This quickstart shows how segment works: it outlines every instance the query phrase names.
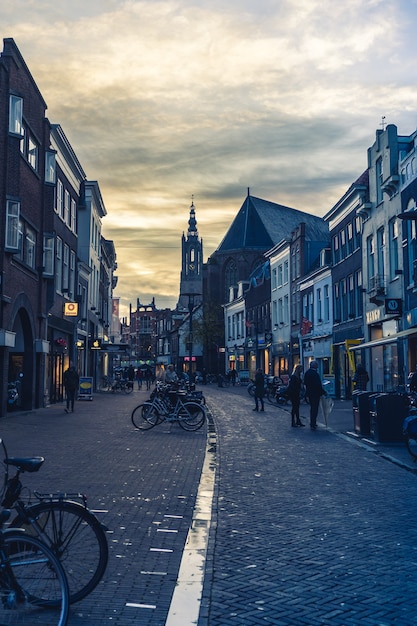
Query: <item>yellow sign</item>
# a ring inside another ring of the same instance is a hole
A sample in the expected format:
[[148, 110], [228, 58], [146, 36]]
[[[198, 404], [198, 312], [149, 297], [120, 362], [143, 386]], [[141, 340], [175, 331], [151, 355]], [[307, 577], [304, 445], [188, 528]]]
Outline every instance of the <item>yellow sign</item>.
[[78, 316], [78, 303], [76, 302], [66, 302], [64, 305], [64, 315], [67, 316]]

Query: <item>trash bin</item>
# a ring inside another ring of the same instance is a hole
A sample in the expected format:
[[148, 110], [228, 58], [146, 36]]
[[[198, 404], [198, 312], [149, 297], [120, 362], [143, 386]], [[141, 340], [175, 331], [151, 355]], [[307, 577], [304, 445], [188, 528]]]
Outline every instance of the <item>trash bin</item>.
[[352, 394], [352, 400], [354, 423], [354, 432], [360, 435], [369, 437], [371, 433], [370, 400], [370, 396], [374, 395], [374, 392], [354, 390]]
[[407, 397], [403, 395], [395, 393], [384, 393], [380, 394], [374, 394], [370, 396], [370, 412], [371, 434], [376, 441], [383, 442], [404, 442], [402, 428], [403, 422], [408, 413], [408, 406]]

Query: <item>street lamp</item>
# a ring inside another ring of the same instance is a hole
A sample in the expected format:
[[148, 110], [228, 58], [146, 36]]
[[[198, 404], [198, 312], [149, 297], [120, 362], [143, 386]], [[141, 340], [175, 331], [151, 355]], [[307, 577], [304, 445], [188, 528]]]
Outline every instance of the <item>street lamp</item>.
[[189, 322], [189, 338], [188, 347], [189, 357], [188, 355], [189, 361], [189, 367], [188, 369], [189, 381], [191, 384], [192, 376], [192, 364], [193, 342], [193, 314], [195, 306], [195, 297], [201, 294], [193, 292], [182, 294], [189, 297], [188, 298]]

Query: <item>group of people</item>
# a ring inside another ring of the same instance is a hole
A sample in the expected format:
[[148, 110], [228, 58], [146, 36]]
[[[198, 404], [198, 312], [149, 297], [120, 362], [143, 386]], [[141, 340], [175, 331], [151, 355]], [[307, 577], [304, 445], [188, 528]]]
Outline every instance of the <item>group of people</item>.
[[[291, 427], [305, 427], [300, 418], [301, 389], [303, 384], [305, 385], [305, 394], [308, 399], [310, 406], [310, 427], [313, 431], [317, 429], [317, 419], [321, 398], [327, 395], [318, 372], [318, 362], [314, 359], [310, 362], [309, 367], [302, 378], [303, 365], [297, 364], [294, 368], [289, 380], [286, 395], [291, 403]], [[258, 368], [254, 379], [255, 387], [255, 406], [254, 411], [265, 411], [264, 402], [265, 388], [264, 375], [262, 369]], [[358, 364], [353, 379], [355, 383], [355, 389], [362, 390], [366, 390], [367, 385], [369, 378], [368, 374], [362, 364]]]

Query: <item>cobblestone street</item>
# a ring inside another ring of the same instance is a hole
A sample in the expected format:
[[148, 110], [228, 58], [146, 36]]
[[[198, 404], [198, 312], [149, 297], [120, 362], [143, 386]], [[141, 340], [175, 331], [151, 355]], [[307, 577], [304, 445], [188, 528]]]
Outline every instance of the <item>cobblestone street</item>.
[[[338, 432], [350, 419], [351, 403], [330, 417], [328, 431], [321, 423], [316, 433], [307, 428], [291, 429], [289, 410], [266, 405], [266, 413], [254, 413], [252, 400], [244, 388], [203, 388], [215, 427], [216, 476], [208, 546], [206, 551], [204, 589], [198, 626], [214, 626], [274, 624], [286, 626], [329, 624], [340, 626], [412, 626], [417, 623], [417, 600], [413, 592], [417, 583], [414, 506], [417, 477], [414, 468], [388, 461], [390, 456]], [[92, 401], [78, 401], [75, 414], [65, 414], [62, 405], [26, 414], [10, 415], [2, 420], [1, 432], [10, 456], [45, 455], [46, 461], [38, 474], [22, 476], [24, 485], [44, 491], [59, 490], [87, 492], [90, 505], [109, 529], [110, 560], [104, 579], [91, 595], [71, 608], [69, 626], [91, 626], [108, 623], [117, 626], [192, 626], [180, 617], [168, 617], [180, 565], [193, 516], [207, 445], [207, 427], [193, 433], [182, 431], [177, 424], [162, 424], [148, 432], [135, 431], [130, 421], [131, 409], [146, 398], [146, 391], [127, 395], [97, 394]], [[400, 457], [404, 451], [401, 445], [389, 453]], [[308, 406], [303, 406], [304, 420], [307, 424]]]

